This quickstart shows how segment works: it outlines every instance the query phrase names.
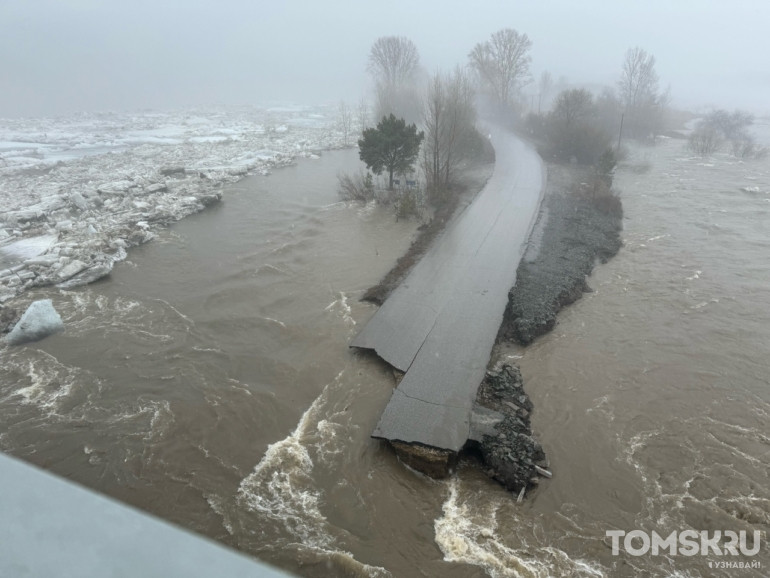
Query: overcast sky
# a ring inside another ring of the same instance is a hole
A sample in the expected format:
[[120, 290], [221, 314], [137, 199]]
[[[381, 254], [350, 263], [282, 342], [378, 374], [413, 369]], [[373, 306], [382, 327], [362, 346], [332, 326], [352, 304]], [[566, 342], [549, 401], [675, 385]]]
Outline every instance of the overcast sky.
[[536, 76], [545, 69], [572, 82], [613, 85], [618, 77], [623, 56], [628, 47], [640, 46], [655, 56], [662, 87], [670, 84], [674, 105], [743, 108], [770, 114], [770, 0], [577, 0], [439, 1], [233, 0], [0, 0], [0, 117], [54, 115], [80, 111], [173, 107], [212, 104], [260, 104], [279, 101], [313, 104], [344, 99], [353, 102], [368, 94], [369, 82], [364, 71], [369, 48], [380, 35], [403, 35], [412, 39], [420, 51], [422, 64], [430, 72], [465, 62], [472, 46], [500, 28], [511, 27], [532, 38], [532, 71]]

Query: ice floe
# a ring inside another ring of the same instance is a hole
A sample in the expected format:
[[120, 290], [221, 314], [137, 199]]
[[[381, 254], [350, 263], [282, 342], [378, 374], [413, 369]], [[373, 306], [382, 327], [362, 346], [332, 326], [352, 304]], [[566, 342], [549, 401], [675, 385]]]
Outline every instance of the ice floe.
[[336, 108], [290, 106], [270, 109], [247, 107], [162, 112], [81, 114], [66, 118], [44, 119], [0, 119], [0, 304], [31, 287], [57, 284], [61, 288], [71, 288], [107, 275], [115, 262], [125, 258], [127, 248], [152, 240], [159, 229], [222, 199], [221, 186], [250, 174], [268, 175], [273, 169], [290, 164], [297, 158], [316, 158], [320, 151], [342, 147], [343, 137], [336, 124]]
[[7, 342], [13, 345], [17, 345], [25, 343], [39, 340], [49, 335], [63, 330], [64, 326], [61, 318], [54, 308], [50, 299], [36, 301], [31, 304], [22, 316], [20, 320], [6, 338]]

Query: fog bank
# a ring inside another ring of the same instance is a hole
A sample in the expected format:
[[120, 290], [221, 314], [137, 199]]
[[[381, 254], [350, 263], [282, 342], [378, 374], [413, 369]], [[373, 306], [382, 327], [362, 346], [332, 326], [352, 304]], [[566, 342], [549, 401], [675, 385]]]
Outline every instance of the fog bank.
[[765, 28], [770, 19], [770, 3], [742, 0], [730, 3], [687, 0], [674, 3], [588, 0], [578, 3], [562, 0], [542, 4], [489, 1], [478, 7], [454, 0], [423, 2], [415, 5], [399, 0], [377, 5], [350, 1], [272, 3], [226, 0], [217, 3], [175, 0], [158, 3], [142, 0], [121, 4], [95, 0], [42, 0], [34, 2], [7, 2], [0, 4], [0, 50], [4, 54], [0, 117], [54, 115], [86, 110], [157, 108], [214, 104], [261, 104], [273, 101], [318, 102], [343, 98], [352, 102], [367, 94], [370, 84], [365, 72], [368, 49], [379, 35], [405, 35], [415, 42], [428, 72], [465, 62], [471, 47], [502, 27], [513, 27], [533, 39], [532, 68], [536, 74], [544, 70], [575, 83], [614, 84], [626, 49], [637, 44], [656, 56], [662, 86], [672, 85], [673, 105], [739, 107], [769, 113], [765, 98], [770, 92], [770, 73], [763, 61], [770, 45]]

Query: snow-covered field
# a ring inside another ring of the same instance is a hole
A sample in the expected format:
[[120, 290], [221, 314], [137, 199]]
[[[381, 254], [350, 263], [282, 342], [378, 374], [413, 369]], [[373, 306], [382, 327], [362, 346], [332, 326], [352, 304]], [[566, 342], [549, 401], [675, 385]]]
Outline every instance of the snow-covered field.
[[220, 186], [249, 174], [268, 174], [270, 170], [342, 145], [342, 134], [337, 128], [335, 108], [301, 107], [261, 108], [245, 107], [167, 112], [83, 114], [68, 118], [0, 119], [0, 305], [30, 287], [55, 284], [63, 288], [85, 284], [109, 273], [114, 263], [126, 257], [126, 248], [149, 241], [157, 229], [221, 200]]

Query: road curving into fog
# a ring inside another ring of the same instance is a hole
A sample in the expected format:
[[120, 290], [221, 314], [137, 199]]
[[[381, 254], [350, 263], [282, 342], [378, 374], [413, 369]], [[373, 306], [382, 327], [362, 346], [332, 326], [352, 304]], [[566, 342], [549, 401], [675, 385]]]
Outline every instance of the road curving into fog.
[[541, 202], [545, 176], [542, 161], [532, 147], [506, 130], [487, 128], [496, 154], [496, 164], [492, 177], [470, 205], [450, 222], [443, 234], [354, 339], [350, 346], [374, 350], [381, 358], [406, 373], [392, 396], [373, 433], [373, 437], [459, 451], [468, 440], [472, 405], [485, 371], [507, 301], [508, 290], [515, 284], [517, 267], [522, 257]]

